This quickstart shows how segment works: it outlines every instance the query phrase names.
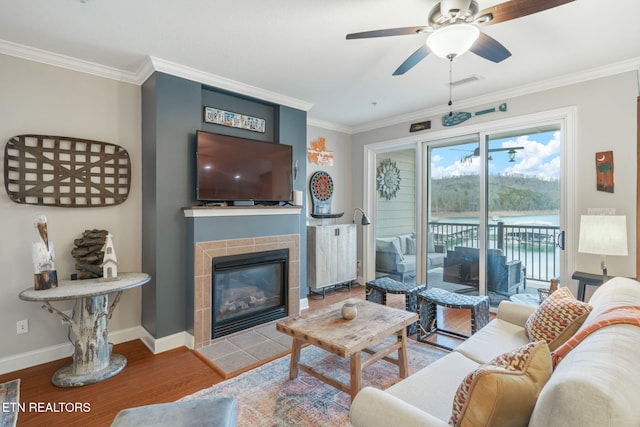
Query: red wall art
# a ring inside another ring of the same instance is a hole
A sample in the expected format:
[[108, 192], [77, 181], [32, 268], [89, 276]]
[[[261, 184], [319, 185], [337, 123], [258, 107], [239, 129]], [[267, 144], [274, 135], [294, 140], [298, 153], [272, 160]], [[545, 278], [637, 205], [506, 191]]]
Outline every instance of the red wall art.
[[595, 157], [596, 163], [597, 186], [597, 190], [612, 193], [614, 192], [614, 174], [613, 151], [607, 151], [605, 152], [597, 152]]

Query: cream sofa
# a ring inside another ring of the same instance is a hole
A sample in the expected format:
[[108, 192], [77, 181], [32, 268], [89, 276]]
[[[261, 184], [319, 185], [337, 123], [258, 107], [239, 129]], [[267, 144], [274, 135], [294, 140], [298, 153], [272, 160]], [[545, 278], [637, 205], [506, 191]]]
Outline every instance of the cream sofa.
[[[560, 362], [538, 396], [529, 424], [533, 427], [567, 426], [596, 427], [610, 426], [621, 427], [640, 426], [640, 407], [638, 393], [640, 382], [640, 327], [625, 324], [604, 327], [589, 335]], [[449, 354], [384, 391], [369, 387], [364, 388], [351, 403], [350, 420], [354, 427], [431, 426], [447, 426], [452, 410], [452, 403], [459, 384], [468, 373], [499, 355], [529, 342], [524, 327], [526, 321], [535, 308], [508, 302], [501, 302], [496, 318]], [[640, 306], [640, 283], [630, 279], [614, 278], [598, 288], [589, 302], [594, 308], [584, 323], [611, 307], [630, 305]]]

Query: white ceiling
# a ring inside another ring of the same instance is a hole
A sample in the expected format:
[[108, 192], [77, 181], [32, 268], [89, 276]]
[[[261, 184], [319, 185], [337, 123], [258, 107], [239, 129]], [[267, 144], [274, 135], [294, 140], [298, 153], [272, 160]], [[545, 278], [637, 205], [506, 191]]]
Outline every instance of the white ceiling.
[[[393, 76], [392, 72], [427, 39], [425, 35], [417, 35], [346, 41], [346, 33], [387, 28], [426, 25], [428, 12], [436, 4], [435, 0], [246, 0], [227, 1], [193, 0], [3, 0], [0, 4], [0, 52], [15, 54], [24, 47], [33, 48], [44, 57], [52, 53], [121, 71], [128, 75], [139, 75], [150, 57], [168, 64], [174, 64], [310, 104], [309, 116], [310, 122], [349, 131], [362, 130], [420, 113], [447, 111], [448, 91], [448, 62], [432, 54], [403, 76]], [[497, 65], [468, 52], [454, 61], [453, 80], [459, 80], [476, 74], [481, 80], [453, 89], [454, 107], [500, 98], [530, 88], [560, 84], [640, 67], [640, 2], [636, 0], [578, 0], [531, 16], [484, 27], [483, 31], [499, 41], [512, 52], [512, 57]], [[481, 9], [497, 4], [503, 0], [478, 0]]]

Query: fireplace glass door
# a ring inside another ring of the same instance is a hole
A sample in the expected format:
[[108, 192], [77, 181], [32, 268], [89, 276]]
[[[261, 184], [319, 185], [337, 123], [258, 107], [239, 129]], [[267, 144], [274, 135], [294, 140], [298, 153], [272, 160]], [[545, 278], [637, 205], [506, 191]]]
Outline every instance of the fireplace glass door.
[[286, 290], [288, 281], [288, 249], [278, 250], [221, 257], [212, 259], [212, 338], [216, 338], [287, 316]]

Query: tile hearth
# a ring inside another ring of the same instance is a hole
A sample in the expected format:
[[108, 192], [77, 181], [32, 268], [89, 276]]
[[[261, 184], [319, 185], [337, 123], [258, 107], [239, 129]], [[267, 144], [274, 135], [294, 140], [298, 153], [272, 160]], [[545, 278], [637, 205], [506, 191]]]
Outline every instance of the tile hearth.
[[265, 362], [285, 355], [291, 351], [291, 337], [276, 331], [275, 321], [252, 329], [217, 339], [210, 344], [196, 350], [201, 356], [213, 364], [217, 371], [226, 378], [230, 377], [259, 365]]

